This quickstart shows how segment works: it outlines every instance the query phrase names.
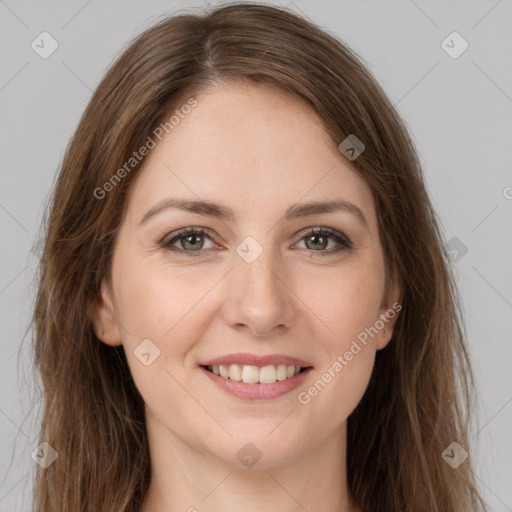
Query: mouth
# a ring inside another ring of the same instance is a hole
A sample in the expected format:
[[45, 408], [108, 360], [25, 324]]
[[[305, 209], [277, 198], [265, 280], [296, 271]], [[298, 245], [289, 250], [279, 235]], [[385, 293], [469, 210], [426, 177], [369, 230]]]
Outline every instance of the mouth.
[[289, 364], [270, 364], [263, 366], [254, 365], [234, 364], [206, 365], [199, 365], [209, 372], [224, 379], [249, 384], [272, 384], [290, 379], [301, 373], [303, 373], [313, 368], [310, 366], [301, 366]]
[[199, 367], [208, 380], [221, 390], [243, 401], [265, 401], [272, 400], [289, 395], [291, 391], [302, 385], [314, 367], [307, 361], [283, 354], [267, 354], [235, 353], [217, 357], [200, 363]]

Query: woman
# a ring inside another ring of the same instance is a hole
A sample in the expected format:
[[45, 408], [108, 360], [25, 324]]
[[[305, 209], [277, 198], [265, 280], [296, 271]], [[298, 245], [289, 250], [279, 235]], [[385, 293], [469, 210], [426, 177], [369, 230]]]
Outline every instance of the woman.
[[438, 226], [412, 142], [389, 100], [355, 55], [340, 42], [306, 20], [278, 7], [232, 4], [201, 15], [181, 15], [166, 19], [139, 36], [111, 67], [93, 95], [65, 155], [50, 209], [35, 314], [35, 356], [44, 387], [44, 413], [39, 441], [59, 455], [38, 469], [33, 508], [38, 511], [264, 510], [445, 512], [486, 510], [476, 488], [467, 437], [472, 376], [455, 288]]

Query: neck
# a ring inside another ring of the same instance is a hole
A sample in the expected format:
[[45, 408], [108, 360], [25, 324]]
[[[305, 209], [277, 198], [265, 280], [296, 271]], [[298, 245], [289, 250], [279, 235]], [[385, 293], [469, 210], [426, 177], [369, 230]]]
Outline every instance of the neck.
[[257, 512], [271, 508], [286, 512], [303, 512], [308, 509], [317, 512], [355, 512], [356, 508], [349, 502], [346, 478], [346, 422], [321, 444], [315, 446], [308, 452], [300, 453], [283, 462], [264, 466], [260, 463], [251, 469], [237, 467], [219, 458], [186, 444], [153, 416], [147, 424], [152, 476], [150, 487], [141, 512], [181, 511], [194, 512], [218, 511], [229, 512]]

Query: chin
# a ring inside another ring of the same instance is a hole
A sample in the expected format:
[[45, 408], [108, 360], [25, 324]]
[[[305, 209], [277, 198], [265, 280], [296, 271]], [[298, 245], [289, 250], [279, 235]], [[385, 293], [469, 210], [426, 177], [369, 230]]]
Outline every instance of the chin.
[[[290, 436], [290, 432], [282, 431], [278, 432], [279, 428], [271, 432], [280, 422], [265, 422], [265, 428], [254, 429], [246, 435], [242, 435], [238, 432], [230, 439], [220, 447], [218, 444], [209, 448], [215, 456], [224, 460], [226, 464], [234, 466], [238, 468], [255, 469], [269, 469], [278, 467], [289, 461], [298, 455], [300, 451], [299, 446], [301, 444], [294, 440], [293, 436]], [[272, 427], [267, 428], [268, 424]]]

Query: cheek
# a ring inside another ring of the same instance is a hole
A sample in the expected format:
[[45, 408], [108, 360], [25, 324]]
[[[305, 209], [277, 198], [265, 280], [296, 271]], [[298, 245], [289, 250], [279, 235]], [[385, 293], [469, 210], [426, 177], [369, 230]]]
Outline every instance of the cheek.
[[341, 362], [334, 360], [319, 371], [316, 380], [312, 381], [310, 386], [302, 390], [298, 398], [300, 405], [299, 413], [302, 417], [303, 421], [308, 423], [313, 431], [319, 436], [328, 435], [342, 424], [352, 413], [362, 398], [370, 380], [376, 351], [369, 346], [353, 356], [353, 360]]
[[[200, 339], [202, 330], [202, 317], [198, 316], [199, 300], [212, 285], [163, 272], [159, 269], [147, 265], [145, 270], [140, 267], [138, 272], [126, 277], [119, 274], [118, 287], [118, 295], [123, 299], [119, 306], [120, 320], [125, 328], [122, 333], [124, 348], [131, 374], [137, 388], [147, 405], [154, 411], [164, 410], [171, 406], [174, 411], [181, 410], [181, 406], [188, 403], [186, 393], [181, 384], [187, 381], [187, 357], [196, 340]], [[149, 364], [144, 364], [143, 354], [149, 353]]]
[[335, 325], [336, 331], [336, 336], [323, 337], [322, 348], [325, 352], [324, 362], [316, 373], [315, 378], [308, 387], [301, 389], [297, 398], [301, 406], [300, 410], [303, 421], [308, 422], [319, 435], [327, 435], [335, 429], [350, 416], [362, 398], [370, 380], [373, 369], [376, 351], [375, 342], [371, 337], [367, 337], [363, 342], [357, 337], [365, 330], [360, 327], [365, 323], [367, 315], [360, 313], [357, 317], [342, 319]]
[[[308, 304], [321, 321], [321, 330], [317, 332], [317, 340], [319, 348], [324, 354], [323, 366], [319, 369], [317, 378], [309, 388], [304, 390], [300, 402], [305, 407], [304, 414], [309, 417], [324, 418], [317, 425], [318, 429], [327, 432], [335, 428], [349, 416], [362, 398], [371, 377], [376, 351], [375, 338], [367, 334], [367, 329], [375, 324], [378, 317], [379, 308], [384, 281], [378, 267], [369, 262], [359, 261], [329, 271], [328, 275], [316, 280], [315, 292], [308, 295]], [[327, 418], [323, 412], [332, 411]], [[311, 281], [305, 275], [304, 282]]]
[[306, 298], [307, 304], [315, 316], [321, 320], [323, 337], [325, 340], [324, 347], [331, 355], [347, 349], [350, 343], [354, 339], [366, 328], [374, 324], [379, 317], [379, 307], [383, 290], [384, 277], [380, 272], [374, 261], [366, 261], [361, 258], [348, 261], [346, 265], [341, 264], [336, 268], [331, 268], [324, 273], [316, 273], [314, 278], [305, 272], [300, 279], [301, 285], [298, 295]]
[[[146, 403], [155, 410], [163, 403], [180, 403], [179, 397], [186, 402], [186, 396], [181, 396], [183, 390], [178, 383], [187, 382], [189, 376], [188, 372], [194, 369], [197, 357], [195, 353], [197, 342], [212, 321], [212, 298], [215, 293], [208, 293], [218, 280], [218, 276], [211, 274], [203, 275], [201, 279], [193, 277], [194, 268], [184, 272], [172, 272], [166, 267], [146, 264], [145, 268], [140, 264], [139, 271], [125, 278], [119, 274], [118, 295], [124, 299], [120, 307], [121, 321], [126, 328], [122, 333], [125, 352], [134, 381]], [[141, 363], [140, 354], [148, 352], [157, 355], [148, 367]]]
[[189, 318], [191, 314], [196, 317], [193, 313], [200, 300], [212, 285], [212, 278], [207, 276], [200, 279], [194, 279], [189, 275], [185, 275], [175, 272], [164, 271], [161, 267], [152, 268], [150, 264], [141, 269], [138, 273], [120, 275], [118, 295], [123, 298], [120, 311], [129, 331], [136, 337], [153, 337], [162, 341], [172, 338], [174, 332], [180, 330], [184, 324], [190, 324]]

